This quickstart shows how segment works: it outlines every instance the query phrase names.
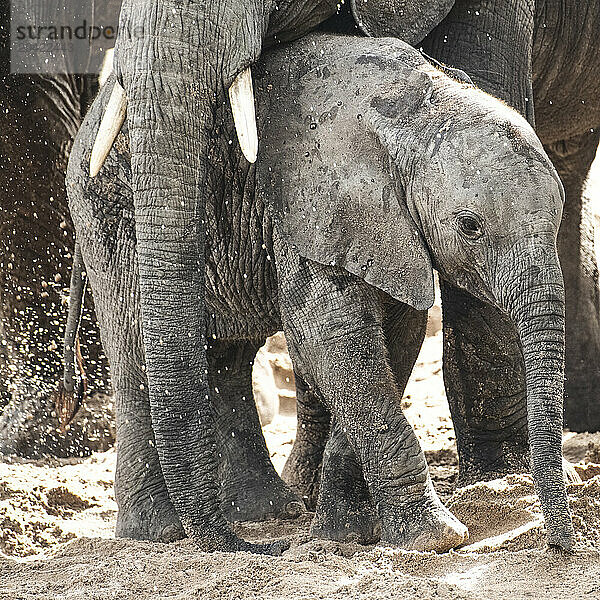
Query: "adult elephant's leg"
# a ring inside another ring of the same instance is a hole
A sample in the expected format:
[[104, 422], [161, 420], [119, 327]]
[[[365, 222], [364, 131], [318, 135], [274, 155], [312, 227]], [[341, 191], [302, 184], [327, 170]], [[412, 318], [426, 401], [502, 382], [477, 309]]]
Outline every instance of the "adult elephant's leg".
[[309, 510], [314, 510], [316, 506], [321, 478], [321, 469], [324, 451], [330, 429], [330, 414], [316, 390], [309, 388], [299, 373], [295, 372], [296, 389], [297, 425], [297, 432], [293, 447], [282, 472], [282, 478], [299, 497], [301, 497]]
[[115, 495], [118, 506], [118, 511], [115, 535], [119, 537], [167, 542], [185, 537], [184, 531], [169, 498], [155, 447], [150, 415], [150, 409], [145, 374], [137, 369], [132, 364], [122, 366], [129, 370], [128, 375], [115, 381], [115, 402], [117, 422], [117, 463], [115, 475]]
[[[444, 332], [444, 375], [448, 399], [456, 431], [460, 470], [460, 482], [465, 483], [529, 469], [523, 358], [513, 323], [496, 309], [475, 299], [446, 283], [441, 283]], [[424, 49], [438, 60], [467, 72], [479, 87], [504, 100], [533, 121], [531, 70], [531, 54], [533, 30], [534, 2], [519, 0], [469, 0], [458, 2], [447, 17], [424, 42]]]
[[[315, 517], [311, 530], [312, 534], [316, 537], [339, 540], [353, 540], [362, 543], [372, 543], [378, 539], [381, 533], [381, 527], [365, 481], [361, 465], [346, 436], [338, 423], [333, 429], [324, 454], [322, 481]], [[390, 302], [385, 305], [384, 329], [387, 354], [399, 394], [403, 393], [419, 353], [425, 334], [428, 312], [415, 310], [401, 302]]]
[[[99, 290], [95, 295], [101, 329], [103, 344], [109, 357], [115, 400], [117, 435], [117, 462], [115, 474], [115, 496], [118, 506], [118, 513], [115, 534], [119, 537], [167, 542], [186, 537], [182, 526], [169, 497], [156, 449], [151, 419], [147, 379], [144, 366], [144, 357], [140, 327], [139, 288], [132, 261], [123, 261], [116, 265], [107, 265], [99, 282], [94, 287]], [[127, 294], [126, 290], [135, 290], [134, 294]], [[122, 257], [126, 257], [128, 253], [123, 251]]]
[[[108, 158], [104, 174], [94, 179], [89, 177], [87, 168], [89, 131], [97, 127], [103, 108], [95, 103], [74, 144], [67, 178], [70, 208], [94, 298], [103, 346], [109, 359], [116, 412], [117, 438], [117, 463], [115, 477], [115, 495], [118, 506], [116, 533], [118, 537], [167, 541], [184, 537], [183, 529], [169, 498], [156, 450], [151, 421], [141, 328], [139, 288], [134, 227], [131, 218], [133, 200], [129, 180], [128, 132], [126, 127]], [[109, 90], [100, 92], [105, 99]]]
[[529, 471], [529, 459], [524, 365], [516, 331], [502, 314], [442, 280], [441, 285], [443, 307], [444, 357], [444, 380], [457, 440], [459, 459], [459, 484], [465, 484], [502, 476], [508, 473]]
[[264, 341], [237, 341], [214, 341], [208, 349], [209, 375], [212, 403], [215, 413], [215, 429], [219, 462], [221, 508], [229, 521], [257, 521], [272, 518], [295, 518], [304, 511], [303, 503], [285, 484], [277, 474], [270, 459], [253, 399], [252, 386], [252, 367], [255, 356]]
[[407, 548], [444, 550], [460, 545], [466, 536], [466, 530], [442, 505], [433, 488], [424, 455], [416, 437], [400, 408], [400, 393], [387, 359], [383, 326], [383, 310], [381, 294], [360, 280], [340, 269], [302, 260], [280, 247], [278, 253], [279, 297], [285, 331], [293, 361], [303, 367], [308, 384], [319, 389], [358, 458], [382, 525], [382, 540]]
[[594, 247], [594, 225], [590, 199], [584, 192], [585, 182], [591, 165], [594, 159], [600, 138], [600, 131], [593, 131], [578, 137], [549, 145], [546, 149], [560, 176], [565, 189], [566, 198], [558, 242], [558, 249], [565, 282], [566, 337], [565, 425], [575, 431], [600, 431], [600, 295], [597, 264]]
[[179, 519], [169, 498], [156, 449], [152, 426], [140, 325], [139, 288], [132, 237], [125, 244], [121, 239], [112, 244], [103, 243], [103, 248], [120, 247], [118, 260], [111, 260], [113, 253], [98, 252], [99, 246], [90, 239], [84, 241], [81, 236], [97, 310], [103, 344], [109, 360], [115, 400], [117, 435], [117, 462], [115, 476], [115, 495], [118, 506], [116, 536], [137, 539], [144, 539], [168, 542], [185, 536]]

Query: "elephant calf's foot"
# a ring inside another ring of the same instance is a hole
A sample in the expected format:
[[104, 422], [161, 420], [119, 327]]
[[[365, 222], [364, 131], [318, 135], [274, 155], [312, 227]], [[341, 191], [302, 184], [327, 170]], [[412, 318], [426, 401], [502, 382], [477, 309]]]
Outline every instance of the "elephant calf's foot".
[[167, 543], [181, 539], [186, 536], [180, 521], [170, 501], [166, 498], [160, 499], [148, 497], [137, 501], [125, 507], [119, 506], [115, 533], [116, 537], [163, 542]]
[[429, 495], [424, 500], [411, 505], [402, 511], [390, 511], [386, 516], [382, 536], [382, 543], [397, 546], [408, 550], [444, 552], [461, 545], [468, 539], [468, 530], [440, 501], [437, 497]]
[[302, 500], [290, 490], [279, 478], [266, 481], [257, 480], [234, 484], [228, 484], [222, 488], [221, 499], [221, 507], [226, 517], [230, 522], [243, 521], [262, 521], [273, 518], [286, 519], [296, 518], [306, 511]]
[[366, 545], [376, 543], [381, 535], [381, 526], [370, 501], [360, 502], [349, 502], [347, 498], [333, 499], [326, 508], [319, 503], [315, 517], [311, 525], [310, 533], [313, 538], [327, 539], [342, 542], [352, 542]]

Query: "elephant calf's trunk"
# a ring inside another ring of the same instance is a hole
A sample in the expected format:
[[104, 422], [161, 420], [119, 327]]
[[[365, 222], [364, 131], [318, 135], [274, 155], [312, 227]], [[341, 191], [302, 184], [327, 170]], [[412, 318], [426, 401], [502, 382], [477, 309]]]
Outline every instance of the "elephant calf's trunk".
[[521, 293], [512, 312], [516, 322], [522, 345], [526, 372], [528, 425], [530, 443], [532, 475], [545, 518], [549, 544], [571, 552], [574, 544], [574, 535], [562, 467], [562, 439], [564, 372], [564, 292], [561, 273], [557, 262], [556, 266], [541, 271], [546, 283], [535, 282], [535, 286], [525, 290]]

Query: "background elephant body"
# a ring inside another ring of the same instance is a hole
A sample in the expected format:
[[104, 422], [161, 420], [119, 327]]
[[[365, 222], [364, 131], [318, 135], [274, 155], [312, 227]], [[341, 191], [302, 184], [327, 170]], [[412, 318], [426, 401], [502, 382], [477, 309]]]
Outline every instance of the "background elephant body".
[[[527, 176], [521, 171], [520, 154], [507, 153], [506, 160], [516, 171], [501, 177], [528, 186], [536, 182], [521, 210], [549, 214], [542, 246], [552, 261], [553, 231], [561, 211], [556, 177], [534, 136], [515, 115], [479, 92], [447, 78], [400, 41], [313, 37], [270, 55], [257, 72], [263, 137], [262, 168], [242, 167], [236, 152], [220, 133], [215, 140], [211, 177], [225, 191], [208, 197], [206, 208], [206, 305], [208, 338], [235, 345], [246, 339], [259, 340], [283, 325], [297, 371], [325, 402], [346, 435], [377, 507], [384, 540], [408, 547], [447, 549], [464, 539], [464, 530], [437, 500], [418, 442], [397, 404], [416, 353], [395, 347], [400, 322], [410, 323], [409, 346], [422, 335], [422, 319], [403, 321], [407, 310], [428, 308], [433, 299], [432, 259], [444, 275], [483, 299], [501, 305], [517, 319], [523, 336], [530, 335], [526, 308], [519, 308], [509, 291], [495, 280], [482, 286], [475, 282], [489, 279], [481, 262], [480, 280], [473, 279], [462, 236], [477, 236], [484, 225], [469, 211], [480, 210], [479, 194], [489, 194], [488, 183], [469, 199], [468, 215], [449, 214], [440, 218], [442, 231], [431, 211], [446, 210], [440, 198], [464, 196], [464, 183], [445, 181], [447, 169], [435, 165], [473, 151], [482, 134], [476, 127], [469, 134], [474, 110], [501, 142], [503, 135], [514, 136], [527, 160]], [[98, 179], [91, 180], [86, 167], [92, 140], [111, 89], [104, 89], [81, 129], [70, 164], [70, 204], [97, 303], [103, 338], [112, 365], [120, 415], [117, 493], [126, 525], [120, 533], [134, 536], [168, 537], [177, 523], [167, 501], [159, 461], [151, 443], [152, 424], [145, 400], [146, 389], [139, 328], [136, 252], [139, 222], [134, 229], [128, 139], [131, 135], [125, 128]], [[558, 460], [558, 472], [533, 470], [543, 493], [549, 493], [555, 510], [549, 523], [555, 543], [567, 546], [570, 541], [560, 463], [560, 418], [552, 420], [552, 445], [533, 447], [551, 465]], [[558, 389], [543, 391], [545, 385], [562, 381], [560, 353], [544, 383], [528, 353], [534, 438], [547, 425], [536, 422], [537, 393], [558, 405], [562, 399]], [[234, 420], [216, 418], [219, 455], [240, 456], [237, 449], [225, 450], [225, 439], [235, 446], [251, 438], [258, 454], [266, 452], [254, 417], [254, 434], [236, 435]], [[284, 489], [264, 461], [255, 469], [268, 493]], [[126, 455], [142, 451], [147, 456], [145, 478], [128, 472]], [[222, 399], [222, 386], [210, 386], [216, 413], [235, 397]], [[559, 304], [561, 286], [556, 264], [543, 271], [557, 281], [541, 283], [537, 289], [556, 285]], [[127, 514], [159, 516], [146, 532]], [[211, 368], [216, 341], [209, 344], [209, 381], [219, 375], [221, 358]], [[514, 271], [514, 254], [521, 243], [515, 230], [514, 246], [501, 246]], [[487, 215], [492, 238], [497, 218], [510, 218], [510, 210]], [[326, 518], [328, 537], [346, 525]], [[438, 253], [439, 235], [458, 236]], [[221, 108], [216, 121], [224, 126], [229, 120], [227, 105]], [[481, 155], [465, 157], [458, 178]], [[493, 141], [483, 154], [491, 160], [497, 150]], [[460, 104], [449, 113], [445, 93]], [[425, 236], [435, 255], [431, 257], [420, 237]], [[177, 330], [183, 344], [190, 332]]]
[[564, 2], [545, 0], [536, 3], [535, 31], [532, 63], [536, 130], [560, 176], [566, 191], [566, 202], [559, 238], [559, 254], [565, 279], [566, 301], [566, 342], [565, 425], [575, 431], [598, 431], [600, 427], [599, 395], [600, 375], [600, 295], [597, 263], [594, 248], [594, 221], [591, 204], [592, 200], [585, 192], [585, 183], [600, 141], [600, 41], [597, 34], [600, 27], [600, 6], [597, 2], [583, 3], [571, 0]]
[[[478, 86], [507, 102], [525, 115], [535, 128], [565, 186], [566, 200], [558, 247], [565, 280], [566, 300], [566, 343], [565, 426], [577, 431], [598, 430], [598, 384], [600, 357], [600, 307], [596, 261], [593, 246], [593, 222], [588, 199], [583, 194], [584, 183], [598, 146], [600, 45], [596, 33], [600, 20], [600, 6], [596, 3], [557, 0], [484, 2], [470, 1], [457, 2], [447, 17], [422, 43], [426, 51], [446, 64], [464, 69]], [[442, 292], [445, 343], [444, 372], [448, 397], [455, 423], [463, 423], [456, 430], [463, 482], [492, 477], [527, 466], [521, 460], [526, 443], [525, 404], [523, 366], [514, 330], [497, 312], [467, 297], [455, 288], [444, 283]]]
[[[10, 3], [2, 0], [0, 7], [0, 186], [1, 202], [0, 246], [3, 258], [0, 267], [0, 452], [32, 457], [47, 455], [78, 456], [97, 450], [106, 450], [114, 441], [110, 400], [106, 395], [98, 396], [65, 433], [59, 433], [51, 396], [62, 375], [63, 314], [73, 249], [73, 229], [66, 202], [65, 173], [72, 141], [87, 109], [98, 89], [98, 76], [61, 73], [11, 73], [10, 50]], [[101, 390], [107, 386], [107, 366], [101, 350], [97, 328], [91, 320], [91, 305], [88, 301], [83, 327], [89, 343], [84, 350], [90, 389]], [[23, 9], [31, 23], [47, 25], [56, 15], [68, 20], [65, 3], [31, 0], [11, 7]], [[104, 52], [97, 49], [88, 56], [90, 72], [99, 71]], [[95, 8], [118, 14], [118, 6], [113, 2], [98, 2]]]

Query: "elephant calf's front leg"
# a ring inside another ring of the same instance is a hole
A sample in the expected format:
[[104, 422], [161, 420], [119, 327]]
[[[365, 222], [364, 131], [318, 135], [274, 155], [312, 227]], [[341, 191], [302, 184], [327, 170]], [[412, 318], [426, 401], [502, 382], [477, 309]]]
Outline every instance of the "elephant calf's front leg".
[[365, 544], [377, 543], [381, 536], [381, 528], [372, 499], [363, 475], [362, 467], [341, 426], [334, 422], [323, 456], [322, 483], [320, 487], [315, 517], [311, 526], [311, 533], [313, 537]]
[[382, 527], [382, 541], [409, 549], [444, 551], [460, 544], [467, 538], [467, 530], [441, 503], [434, 490], [423, 453], [416, 437], [400, 408], [400, 398], [395, 379], [387, 361], [383, 328], [383, 309], [380, 294], [361, 280], [335, 267], [327, 267], [285, 254], [277, 268], [280, 278], [280, 303], [286, 336], [294, 363], [301, 365], [308, 383], [320, 390], [332, 413], [356, 454], [361, 466]]

